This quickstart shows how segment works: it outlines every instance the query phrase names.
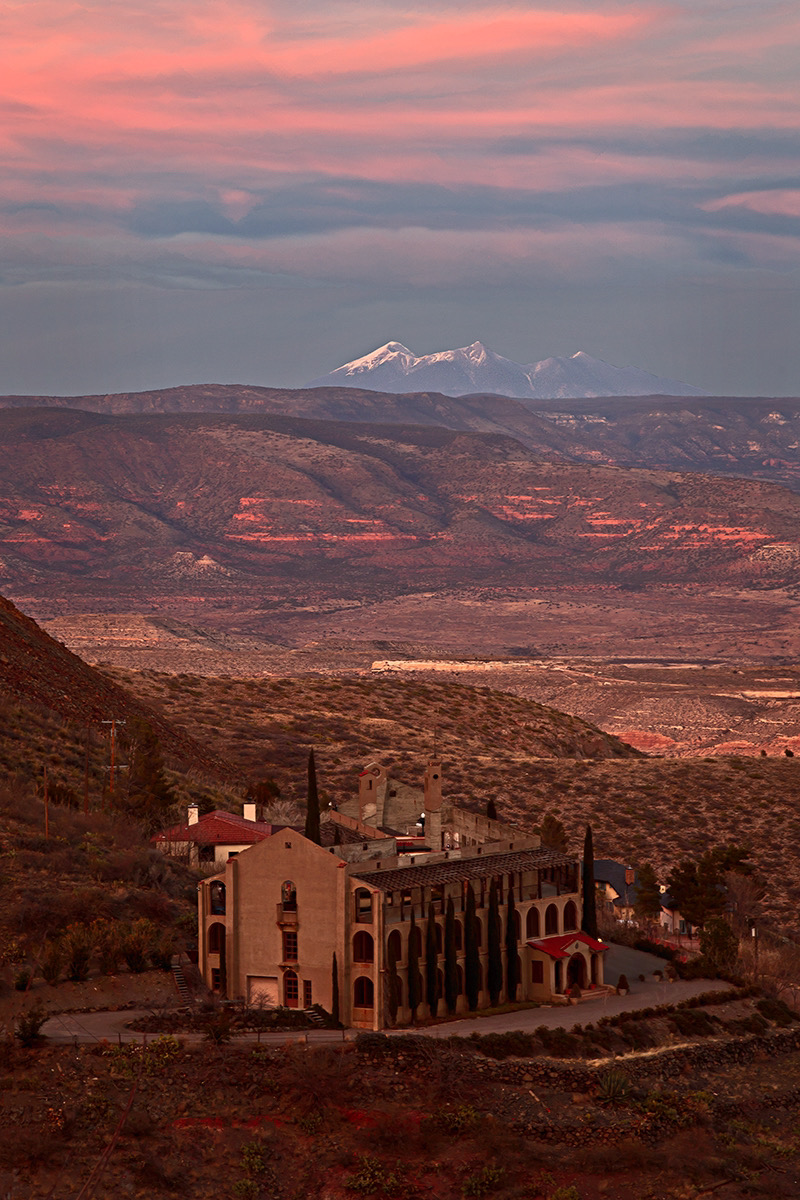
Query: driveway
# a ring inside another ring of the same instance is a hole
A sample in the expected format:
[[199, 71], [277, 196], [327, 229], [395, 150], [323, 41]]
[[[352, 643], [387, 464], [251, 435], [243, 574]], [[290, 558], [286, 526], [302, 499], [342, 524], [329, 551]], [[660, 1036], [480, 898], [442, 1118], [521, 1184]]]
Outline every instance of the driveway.
[[[623, 972], [628, 978], [631, 992], [626, 996], [604, 993], [573, 1005], [544, 1006], [491, 1016], [476, 1016], [432, 1026], [391, 1031], [396, 1037], [410, 1032], [436, 1038], [518, 1030], [532, 1031], [541, 1025], [568, 1029], [595, 1021], [600, 1017], [663, 1004], [673, 1004], [704, 992], [729, 989], [730, 985], [723, 981], [704, 980], [667, 982], [654, 980], [654, 971], [664, 971], [664, 960], [623, 946], [612, 945], [606, 957], [605, 978], [614, 985]], [[151, 1041], [160, 1035], [135, 1032], [126, 1028], [126, 1023], [150, 1013], [150, 1009], [61, 1014], [50, 1018], [41, 1031], [50, 1042], [75, 1044], [105, 1041], [116, 1043]], [[333, 1044], [354, 1039], [357, 1030], [336, 1031], [311, 1029], [307, 1033], [303, 1031], [234, 1035], [233, 1042], [271, 1045], [298, 1042], [312, 1044]], [[190, 1044], [203, 1041], [203, 1034], [181, 1033], [180, 1040]]]

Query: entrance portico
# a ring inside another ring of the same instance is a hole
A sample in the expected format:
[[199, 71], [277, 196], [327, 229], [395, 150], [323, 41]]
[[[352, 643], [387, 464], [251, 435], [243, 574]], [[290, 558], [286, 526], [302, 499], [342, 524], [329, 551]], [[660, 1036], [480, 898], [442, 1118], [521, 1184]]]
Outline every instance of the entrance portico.
[[539, 939], [530, 939], [526, 942], [531, 962], [541, 964], [540, 969], [533, 973], [533, 978], [540, 980], [533, 987], [533, 999], [545, 999], [551, 995], [566, 994], [572, 986], [576, 985], [582, 990], [603, 984], [603, 955], [610, 949], [606, 944], [591, 937], [582, 931]]

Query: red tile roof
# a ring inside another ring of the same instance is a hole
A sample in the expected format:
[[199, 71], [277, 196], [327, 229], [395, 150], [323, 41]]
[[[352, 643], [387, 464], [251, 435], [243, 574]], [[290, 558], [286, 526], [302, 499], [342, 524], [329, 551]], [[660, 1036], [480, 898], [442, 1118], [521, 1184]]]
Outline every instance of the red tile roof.
[[271, 836], [276, 827], [269, 823], [261, 821], [252, 822], [241, 816], [222, 810], [215, 810], [200, 817], [196, 823], [178, 825], [155, 835], [153, 842], [190, 843], [205, 845], [232, 844], [255, 844]]
[[529, 939], [526, 944], [531, 948], [545, 952], [554, 959], [561, 959], [570, 957], [571, 952], [565, 949], [577, 942], [586, 946], [595, 953], [605, 952], [609, 949], [607, 945], [594, 939], [582, 931], [553, 936], [542, 939]]

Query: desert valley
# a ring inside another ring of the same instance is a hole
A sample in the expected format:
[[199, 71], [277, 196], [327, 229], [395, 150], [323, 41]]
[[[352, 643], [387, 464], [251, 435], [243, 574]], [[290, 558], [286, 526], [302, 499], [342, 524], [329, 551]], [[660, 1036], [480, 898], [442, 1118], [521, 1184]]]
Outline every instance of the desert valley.
[[[1, 924], [7, 1140], [0, 1139], [0, 1166], [19, 1198], [60, 1194], [202, 1194], [224, 1162], [230, 1196], [484, 1196], [578, 1200], [622, 1197], [796, 1195], [797, 1038], [800, 754], [800, 401], [671, 396], [540, 399], [370, 390], [337, 384], [300, 391], [209, 386], [102, 397], [0, 399], [0, 762], [5, 902]], [[282, 847], [323, 856], [280, 887], [281, 962], [254, 976], [238, 878], [270, 891]], [[356, 912], [310, 948], [331, 854], [353, 881]], [[521, 977], [512, 977], [511, 907], [492, 985], [492, 901], [482, 871], [517, 895]], [[410, 948], [372, 948], [372, 922], [409, 921], [430, 926], [417, 996]], [[403, 889], [400, 914], [359, 898], [383, 861]], [[471, 986], [469, 936], [456, 952], [445, 899], [485, 930]], [[364, 798], [370, 771], [379, 779], [381, 820]], [[474, 1010], [486, 1012], [471, 1043], [457, 1036]], [[92, 1057], [94, 1100], [77, 1099]], [[569, 965], [546, 974], [572, 936]], [[764, 1063], [781, 1063], [773, 1095]], [[64, 1079], [56, 1094], [45, 1083], [52, 1069]]]

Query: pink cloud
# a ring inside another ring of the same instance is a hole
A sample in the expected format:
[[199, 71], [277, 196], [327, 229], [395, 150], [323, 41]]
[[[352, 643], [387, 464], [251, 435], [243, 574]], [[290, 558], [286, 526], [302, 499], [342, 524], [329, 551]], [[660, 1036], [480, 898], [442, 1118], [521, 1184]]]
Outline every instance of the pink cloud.
[[707, 212], [716, 212], [729, 207], [742, 207], [754, 212], [792, 217], [800, 217], [800, 188], [783, 188], [779, 189], [745, 192], [728, 195], [719, 199], [704, 203], [701, 207]]

